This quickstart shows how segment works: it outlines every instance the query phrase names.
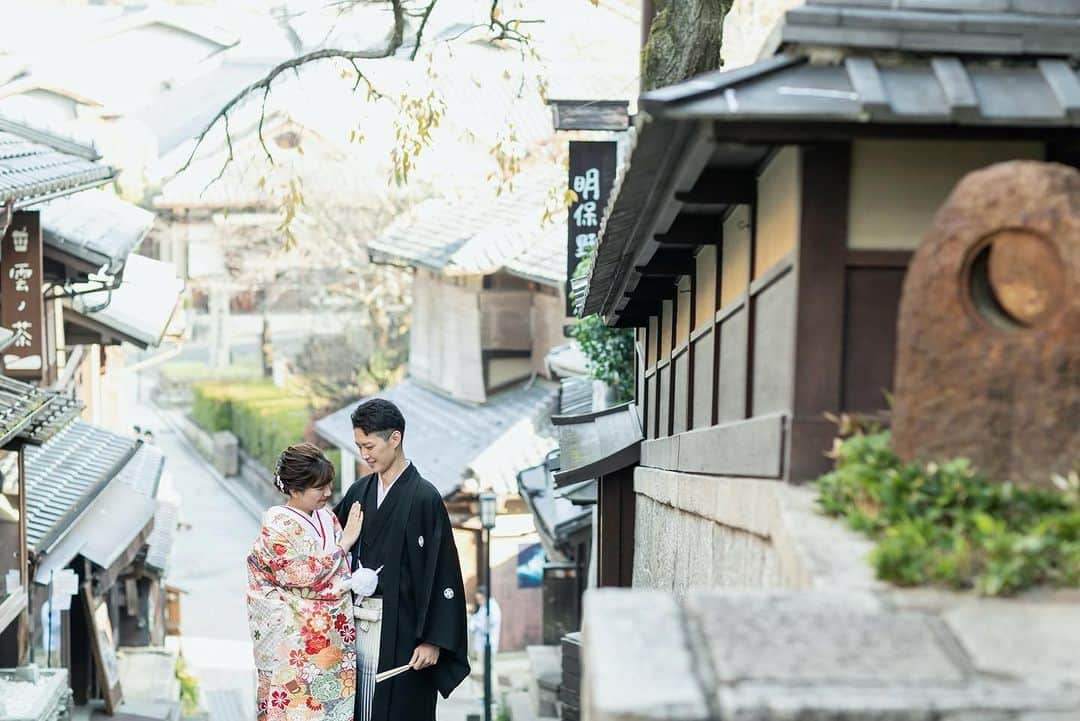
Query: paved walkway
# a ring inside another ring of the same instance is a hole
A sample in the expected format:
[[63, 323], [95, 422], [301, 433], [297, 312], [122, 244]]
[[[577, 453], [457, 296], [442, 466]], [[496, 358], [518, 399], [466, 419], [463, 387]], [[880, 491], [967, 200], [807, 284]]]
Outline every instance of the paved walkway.
[[241, 508], [223, 488], [213, 470], [155, 409], [143, 405], [139, 412], [141, 423], [154, 431], [156, 444], [167, 454], [167, 470], [174, 488], [181, 494], [181, 529], [177, 537], [168, 582], [186, 591], [181, 601], [181, 649], [189, 668], [199, 679], [211, 721], [249, 721], [254, 718], [254, 673], [245, 604], [247, 585], [245, 559], [259, 528], [257, 520]]

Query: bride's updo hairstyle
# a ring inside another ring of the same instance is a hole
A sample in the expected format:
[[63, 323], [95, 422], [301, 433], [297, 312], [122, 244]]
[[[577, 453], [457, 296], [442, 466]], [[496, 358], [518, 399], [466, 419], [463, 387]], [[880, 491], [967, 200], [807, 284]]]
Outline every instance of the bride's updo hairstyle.
[[287, 447], [281, 454], [276, 465], [274, 481], [276, 486], [281, 493], [288, 495], [293, 491], [302, 492], [312, 488], [322, 488], [332, 483], [335, 477], [334, 466], [318, 447], [310, 443], [303, 443]]

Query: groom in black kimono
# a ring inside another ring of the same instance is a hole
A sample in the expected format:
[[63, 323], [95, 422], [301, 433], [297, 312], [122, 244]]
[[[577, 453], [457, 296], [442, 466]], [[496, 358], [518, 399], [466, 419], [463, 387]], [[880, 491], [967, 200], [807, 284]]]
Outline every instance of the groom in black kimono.
[[[351, 550], [354, 569], [358, 563], [371, 570], [382, 567], [375, 596], [382, 596], [382, 620], [378, 666], [379, 673], [409, 664], [413, 669], [376, 684], [371, 709], [372, 721], [435, 721], [436, 691], [447, 697], [469, 674], [464, 590], [459, 559], [448, 516], [441, 494], [404, 456], [405, 419], [397, 406], [381, 398], [360, 403], [351, 416], [356, 444], [363, 460], [375, 472], [355, 482], [334, 510], [343, 523], [353, 502], [360, 502], [364, 512], [364, 521], [359, 539]], [[360, 721], [362, 701], [358, 678], [356, 721]]]

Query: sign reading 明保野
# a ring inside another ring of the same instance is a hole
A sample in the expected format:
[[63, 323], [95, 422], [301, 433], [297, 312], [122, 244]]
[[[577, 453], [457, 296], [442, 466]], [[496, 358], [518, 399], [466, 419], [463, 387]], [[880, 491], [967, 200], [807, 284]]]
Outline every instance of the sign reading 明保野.
[[570, 282], [579, 263], [596, 244], [602, 217], [615, 180], [617, 145], [616, 141], [569, 141], [569, 189], [575, 193], [575, 201], [569, 206], [568, 223], [567, 279], [567, 312], [572, 315], [570, 296]]

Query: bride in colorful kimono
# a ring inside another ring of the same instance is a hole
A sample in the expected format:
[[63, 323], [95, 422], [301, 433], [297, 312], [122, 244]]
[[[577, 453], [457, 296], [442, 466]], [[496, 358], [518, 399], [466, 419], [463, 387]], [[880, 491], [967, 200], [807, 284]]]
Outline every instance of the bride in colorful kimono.
[[324, 507], [330, 498], [335, 468], [317, 447], [307, 443], [288, 447], [279, 457], [274, 484], [288, 499], [283, 505], [272, 507], [264, 514], [261, 531], [248, 558], [249, 587], [248, 612], [258, 677], [257, 721], [352, 721], [356, 688], [356, 630], [353, 618], [353, 594], [359, 599], [374, 592], [377, 582], [376, 572], [362, 568], [351, 574], [347, 551], [359, 537], [363, 516], [359, 502], [352, 505], [343, 530], [333, 512]]

